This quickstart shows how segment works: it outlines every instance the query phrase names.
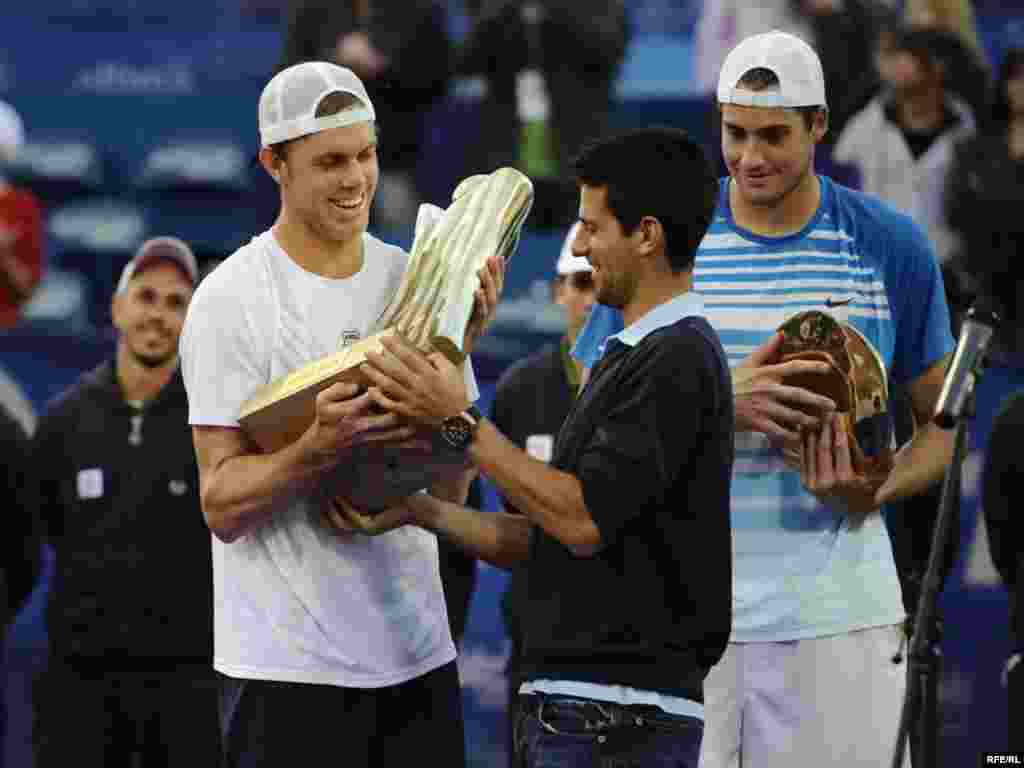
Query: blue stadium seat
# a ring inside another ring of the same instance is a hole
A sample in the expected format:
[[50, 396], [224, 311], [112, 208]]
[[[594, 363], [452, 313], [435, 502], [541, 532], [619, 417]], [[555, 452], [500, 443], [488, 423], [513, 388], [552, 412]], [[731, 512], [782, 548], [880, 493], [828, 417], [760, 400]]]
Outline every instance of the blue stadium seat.
[[18, 155], [17, 159], [4, 170], [13, 182], [30, 188], [43, 202], [47, 208], [62, 205], [76, 198], [97, 193], [105, 183], [105, 165], [99, 151], [92, 143], [78, 140], [42, 139], [27, 142]]
[[564, 241], [566, 231], [558, 230], [539, 230], [524, 228], [517, 249], [507, 265], [503, 294], [510, 298], [528, 294], [536, 280], [548, 281], [552, 279], [556, 262]]
[[201, 261], [211, 258], [223, 258], [271, 223], [261, 212], [258, 197], [258, 188], [243, 147], [233, 139], [199, 139], [164, 141], [147, 150], [133, 184], [139, 201], [145, 205], [151, 233], [177, 236], [189, 243]]
[[266, 229], [273, 223], [272, 219], [264, 220], [259, 209], [250, 203], [249, 199], [240, 199], [236, 202], [213, 203], [209, 201], [170, 200], [160, 201], [147, 206], [146, 215], [151, 235], [173, 235], [188, 243], [201, 263], [212, 258], [222, 259], [226, 257], [253, 237]]
[[22, 322], [36, 330], [43, 331], [52, 329], [75, 334], [88, 332], [91, 328], [91, 283], [82, 273], [51, 269], [45, 274], [34, 296], [22, 310]]
[[47, 232], [52, 250], [51, 263], [58, 268], [83, 275], [89, 282], [90, 317], [100, 326], [108, 321], [109, 302], [121, 270], [141, 242], [151, 234], [144, 208], [120, 199], [103, 197], [93, 198], [70, 204], [54, 211], [47, 219]]
[[139, 192], [155, 198], [208, 199], [237, 199], [248, 190], [249, 176], [247, 161], [242, 147], [233, 141], [204, 141], [168, 142], [152, 148], [145, 156], [135, 186]]

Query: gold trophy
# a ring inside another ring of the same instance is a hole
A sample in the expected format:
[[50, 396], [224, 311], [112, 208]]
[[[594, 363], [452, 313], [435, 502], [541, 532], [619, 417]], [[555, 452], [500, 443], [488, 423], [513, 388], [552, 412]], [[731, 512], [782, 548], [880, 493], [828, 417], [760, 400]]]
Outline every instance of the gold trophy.
[[[507, 261], [513, 253], [533, 201], [533, 186], [527, 177], [513, 168], [502, 168], [490, 174], [467, 177], [456, 187], [447, 210], [425, 203], [419, 208], [409, 262], [398, 290], [368, 337], [265, 385], [243, 404], [238, 418], [243, 428], [264, 451], [273, 452], [297, 440], [314, 420], [316, 394], [337, 381], [351, 381], [364, 388], [369, 382], [359, 369], [369, 350], [382, 351], [381, 338], [397, 334], [425, 353], [440, 352], [457, 365], [465, 360], [464, 336], [473, 311], [475, 290], [480, 286], [478, 271], [493, 254]], [[421, 434], [433, 447], [428, 451], [383, 444], [361, 446], [323, 481], [323, 492], [348, 498], [354, 505], [368, 511], [378, 511], [430, 484], [447, 466], [464, 464], [465, 457], [448, 449], [436, 433]]]
[[852, 468], [858, 476], [887, 475], [893, 464], [893, 425], [889, 409], [888, 376], [883, 359], [870, 341], [851, 324], [840, 322], [827, 313], [813, 310], [798, 313], [787, 320], [779, 329], [785, 337], [780, 352], [780, 362], [803, 360], [826, 363], [830, 367], [828, 373], [804, 373], [787, 377], [785, 383], [815, 392], [833, 400], [849, 438]]

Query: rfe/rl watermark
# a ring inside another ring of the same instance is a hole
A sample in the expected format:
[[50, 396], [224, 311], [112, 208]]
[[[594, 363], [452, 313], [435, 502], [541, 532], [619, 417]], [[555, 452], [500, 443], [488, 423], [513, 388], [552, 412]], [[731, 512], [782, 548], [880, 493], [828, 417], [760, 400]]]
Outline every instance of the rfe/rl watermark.
[[1008, 766], [1024, 766], [1024, 753], [1018, 752], [987, 752], [982, 754], [981, 759], [981, 766], [988, 766], [999, 765]]

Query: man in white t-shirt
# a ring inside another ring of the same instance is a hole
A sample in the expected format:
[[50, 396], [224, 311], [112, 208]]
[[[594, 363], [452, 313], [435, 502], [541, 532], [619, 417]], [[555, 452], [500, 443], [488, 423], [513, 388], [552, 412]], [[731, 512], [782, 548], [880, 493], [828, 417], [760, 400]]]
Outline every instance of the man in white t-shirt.
[[[200, 473], [203, 514], [214, 536], [215, 668], [222, 673], [222, 724], [226, 767], [302, 765], [334, 753], [347, 766], [401, 764], [413, 750], [429, 747], [432, 761], [449, 767], [465, 764], [460, 694], [434, 536], [412, 526], [375, 539], [346, 536], [322, 524], [318, 479], [369, 441], [409, 441], [413, 433], [393, 416], [375, 411], [368, 396], [341, 382], [322, 391], [316, 400], [316, 420], [294, 444], [273, 453], [262, 453], [239, 427], [240, 405], [260, 387], [367, 334], [398, 288], [409, 255], [365, 232], [378, 177], [375, 111], [362, 83], [351, 71], [329, 63], [307, 62], [281, 71], [266, 85], [259, 103], [260, 162], [280, 187], [281, 209], [275, 225], [227, 258], [200, 286], [191, 303], [179, 346]], [[466, 342], [470, 347], [493, 315], [503, 277], [501, 265], [493, 257], [484, 269]], [[430, 490], [462, 503], [473, 474], [457, 471]], [[476, 395], [471, 368], [466, 366], [470, 389]]]

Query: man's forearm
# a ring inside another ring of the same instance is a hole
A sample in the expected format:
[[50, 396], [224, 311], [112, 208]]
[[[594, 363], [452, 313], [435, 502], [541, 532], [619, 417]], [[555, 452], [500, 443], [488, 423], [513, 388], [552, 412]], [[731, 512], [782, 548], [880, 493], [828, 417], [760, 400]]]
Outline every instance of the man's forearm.
[[407, 502], [414, 514], [415, 524], [446, 538], [469, 555], [506, 569], [512, 568], [528, 559], [532, 523], [522, 515], [483, 512], [421, 493], [411, 497]]
[[223, 461], [212, 473], [209, 480], [202, 489], [202, 506], [205, 519], [212, 532], [223, 541], [230, 542], [266, 522], [300, 496], [312, 492], [324, 470], [303, 457], [297, 442], [272, 454], [249, 454], [234, 456]]
[[912, 439], [900, 449], [895, 458], [893, 469], [880, 491], [880, 500], [885, 503], [899, 501], [923, 492], [942, 479], [951, 461], [955, 435], [955, 431], [942, 429], [930, 422], [916, 431]]
[[586, 507], [580, 481], [571, 474], [556, 469], [531, 457], [502, 435], [492, 423], [485, 419], [481, 422], [476, 438], [470, 448], [470, 455], [480, 470], [490, 478], [517, 509], [576, 554], [585, 555], [593, 554], [601, 545], [600, 532]]
[[894, 468], [878, 493], [879, 500], [884, 502], [901, 500], [922, 492], [941, 480], [951, 461], [955, 437], [955, 430], [943, 430], [934, 423], [933, 418], [952, 352], [934, 363], [908, 386], [916, 427], [913, 438], [902, 447], [895, 458]]

